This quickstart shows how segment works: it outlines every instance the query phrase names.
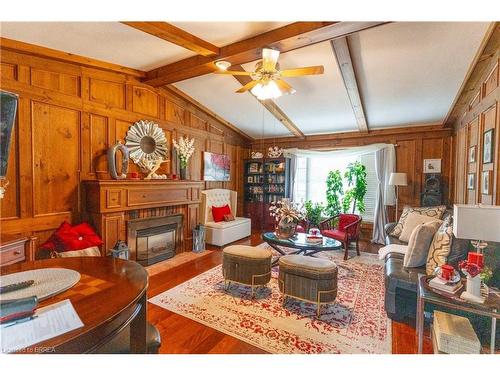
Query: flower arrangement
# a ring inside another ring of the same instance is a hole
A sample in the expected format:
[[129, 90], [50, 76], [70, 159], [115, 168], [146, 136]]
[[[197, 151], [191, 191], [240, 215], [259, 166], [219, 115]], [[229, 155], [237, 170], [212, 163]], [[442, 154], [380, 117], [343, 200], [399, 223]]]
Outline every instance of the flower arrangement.
[[193, 154], [195, 150], [194, 144], [195, 140], [194, 138], [190, 139], [186, 137], [180, 136], [178, 143], [174, 138], [173, 144], [178, 154], [180, 160], [180, 164], [181, 168], [186, 168], [190, 158]]
[[467, 276], [469, 276], [473, 278], [480, 274], [482, 270], [482, 268], [475, 263], [470, 262], [466, 260], [462, 260], [458, 265], [460, 270]]
[[292, 223], [297, 223], [304, 219], [305, 217], [302, 206], [298, 204], [290, 201], [286, 199], [277, 202], [273, 202], [269, 208], [270, 216], [275, 218], [276, 223], [282, 221], [287, 224]]

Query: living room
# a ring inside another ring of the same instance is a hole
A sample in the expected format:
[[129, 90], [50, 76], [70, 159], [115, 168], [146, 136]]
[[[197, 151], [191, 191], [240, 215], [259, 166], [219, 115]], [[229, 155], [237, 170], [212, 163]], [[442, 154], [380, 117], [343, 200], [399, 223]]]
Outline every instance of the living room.
[[[341, 15], [326, 7], [319, 14], [303, 15], [297, 9], [244, 19], [233, 13], [184, 4], [177, 9], [136, 16], [127, 1], [122, 11], [103, 7], [100, 17], [87, 13], [77, 19], [59, 8], [57, 20], [30, 4], [29, 16], [18, 14], [14, 5], [0, 24], [1, 107], [0, 176], [0, 351], [15, 365], [19, 354], [143, 354], [147, 363], [160, 356], [181, 365], [188, 358], [145, 354], [221, 354], [237, 366], [239, 354], [324, 354], [333, 364], [339, 354], [381, 355], [400, 354], [498, 354], [500, 348], [498, 319], [500, 304], [500, 137], [499, 94], [500, 25], [487, 7], [449, 17], [437, 6], [435, 20], [420, 14], [381, 13], [368, 7], [361, 16], [348, 6]], [[318, 358], [313, 356], [280, 356], [274, 366], [284, 365], [288, 358]], [[94, 356], [114, 363], [119, 356]], [[486, 356], [489, 367], [496, 356]]]

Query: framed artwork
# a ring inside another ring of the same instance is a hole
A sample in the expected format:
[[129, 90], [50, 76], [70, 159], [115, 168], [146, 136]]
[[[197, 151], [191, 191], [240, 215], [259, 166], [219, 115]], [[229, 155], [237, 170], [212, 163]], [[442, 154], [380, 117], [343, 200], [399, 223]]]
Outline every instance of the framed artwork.
[[230, 181], [230, 165], [231, 165], [229, 157], [227, 155], [204, 152], [204, 181]]
[[469, 147], [468, 163], [475, 163], [476, 161], [476, 145]]
[[441, 159], [424, 159], [424, 173], [441, 173]]
[[481, 193], [484, 195], [490, 195], [492, 194], [491, 183], [491, 177], [492, 171], [483, 171], [482, 174], [481, 189]]
[[473, 173], [469, 173], [467, 176], [467, 189], [470, 190], [474, 190], [475, 188], [475, 174]]
[[7, 174], [7, 169], [9, 152], [11, 141], [11, 135], [15, 125], [15, 121], [18, 104], [18, 96], [19, 95], [4, 91], [0, 91], [0, 177], [5, 177]]
[[493, 133], [494, 129], [489, 129], [489, 130], [483, 133], [483, 164], [493, 163]]

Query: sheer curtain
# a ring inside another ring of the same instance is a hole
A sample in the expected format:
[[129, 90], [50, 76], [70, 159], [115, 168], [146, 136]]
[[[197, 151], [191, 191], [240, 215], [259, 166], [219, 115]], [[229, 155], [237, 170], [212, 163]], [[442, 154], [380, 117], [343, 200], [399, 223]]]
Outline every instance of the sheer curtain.
[[374, 224], [372, 236], [372, 241], [378, 243], [383, 243], [384, 226], [387, 222], [386, 205], [393, 205], [395, 202], [395, 194], [394, 187], [388, 184], [390, 174], [395, 171], [395, 150], [393, 144], [384, 144], [380, 143], [365, 146], [355, 147], [325, 151], [305, 150], [294, 148], [284, 150], [284, 156], [294, 160], [293, 164], [292, 173], [293, 177], [291, 191], [295, 190], [296, 177], [295, 179], [297, 157], [304, 157], [317, 158], [324, 157], [329, 158], [337, 156], [340, 157], [346, 157], [350, 156], [355, 157], [372, 153], [375, 155], [375, 166], [378, 183], [378, 189], [376, 199], [374, 217]]

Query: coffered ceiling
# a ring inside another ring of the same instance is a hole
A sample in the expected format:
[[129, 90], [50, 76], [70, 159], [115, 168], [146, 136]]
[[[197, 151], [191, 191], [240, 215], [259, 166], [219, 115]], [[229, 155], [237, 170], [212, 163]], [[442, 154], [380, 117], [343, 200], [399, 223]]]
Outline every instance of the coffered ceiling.
[[[0, 36], [105, 61], [148, 72], [146, 80], [156, 86], [172, 84], [252, 137], [298, 136], [382, 128], [443, 122], [483, 41], [488, 34], [491, 24], [484, 22], [448, 22], [344, 23], [222, 22], [199, 22], [143, 23], [154, 30], [116, 22], [2, 22], [0, 26]], [[254, 70], [261, 48], [269, 45], [282, 51], [279, 61], [282, 69], [322, 64], [326, 70], [323, 75], [290, 78], [286, 79], [297, 91], [294, 95], [283, 96], [264, 106], [250, 93], [239, 94], [233, 93], [242, 86], [234, 77], [213, 74], [213, 63], [220, 55], [248, 71]], [[195, 43], [209, 46], [202, 56]]]

